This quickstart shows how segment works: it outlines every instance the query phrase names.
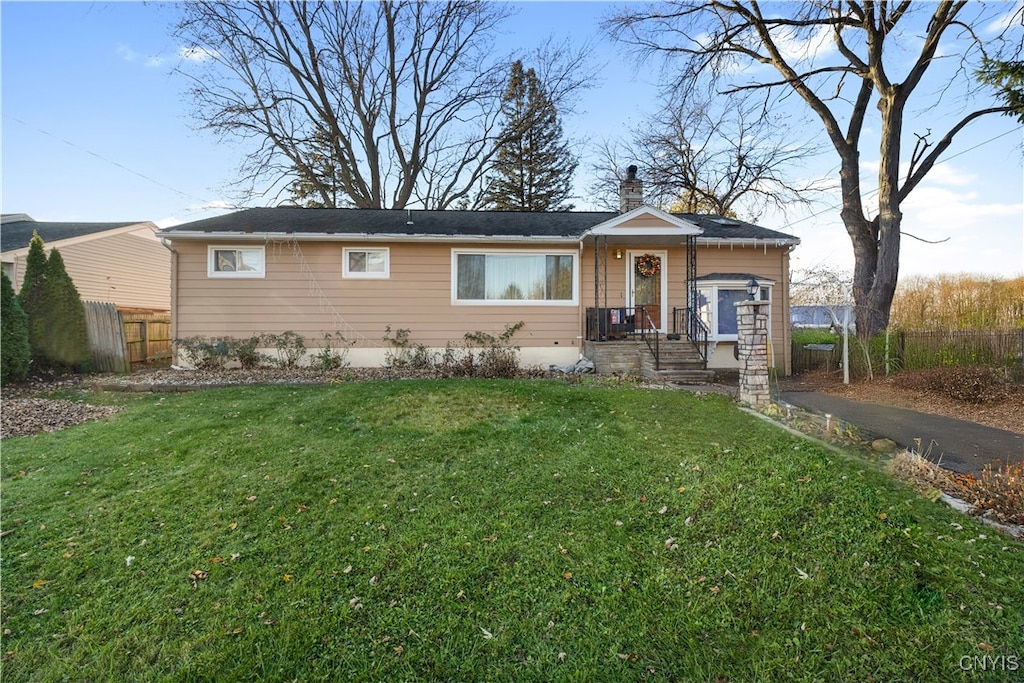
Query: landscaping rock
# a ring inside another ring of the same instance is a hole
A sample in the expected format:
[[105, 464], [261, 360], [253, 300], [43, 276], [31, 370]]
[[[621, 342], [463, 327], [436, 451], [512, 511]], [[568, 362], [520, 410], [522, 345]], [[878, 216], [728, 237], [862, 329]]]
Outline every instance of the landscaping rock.
[[886, 438], [881, 438], [872, 441], [871, 446], [872, 450], [879, 453], [894, 453], [899, 447], [893, 440]]

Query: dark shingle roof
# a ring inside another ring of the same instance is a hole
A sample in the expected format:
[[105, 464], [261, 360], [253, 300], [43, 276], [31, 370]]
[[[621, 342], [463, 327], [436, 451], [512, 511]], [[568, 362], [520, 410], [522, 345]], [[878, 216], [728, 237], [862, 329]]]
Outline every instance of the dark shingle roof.
[[[285, 208], [255, 208], [175, 226], [160, 231], [172, 237], [177, 233], [258, 233], [303, 234], [404, 235], [488, 237], [563, 237], [576, 240], [587, 230], [618, 215], [612, 212], [552, 212], [388, 210], [370, 209], [310, 209], [289, 207]], [[726, 225], [716, 222], [714, 217], [689, 214], [677, 214], [682, 218], [692, 221], [704, 229], [704, 237], [723, 239], [794, 239], [789, 235], [739, 221], [731, 221]]]
[[685, 214], [672, 214], [689, 221], [701, 227], [704, 231], [703, 237], [715, 239], [761, 239], [765, 240], [788, 239], [795, 239], [794, 236], [736, 219], [702, 214]]
[[28, 247], [34, 231], [38, 233], [47, 245], [60, 240], [83, 236], [115, 229], [140, 223], [145, 221], [111, 222], [43, 222], [31, 220], [4, 221], [0, 226], [0, 251], [5, 252]]
[[740, 281], [747, 282], [752, 278], [759, 281], [769, 279], [759, 275], [750, 273], [728, 273], [714, 272], [696, 278], [697, 281]]

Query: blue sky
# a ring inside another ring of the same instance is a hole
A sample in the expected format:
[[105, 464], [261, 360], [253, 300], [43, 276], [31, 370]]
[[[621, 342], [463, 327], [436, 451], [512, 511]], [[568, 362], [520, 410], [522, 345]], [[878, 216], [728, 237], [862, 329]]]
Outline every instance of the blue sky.
[[[26, 213], [39, 220], [150, 220], [164, 227], [225, 212], [230, 207], [227, 186], [236, 172], [243, 150], [194, 129], [183, 80], [170, 72], [182, 57], [170, 31], [176, 15], [174, 4], [3, 2], [0, 6], [0, 107], [2, 111], [2, 212]], [[940, 245], [925, 245], [905, 237], [900, 271], [903, 275], [967, 272], [1004, 276], [1024, 275], [1024, 175], [1021, 152], [1022, 129], [1006, 117], [990, 117], [961, 136], [929, 178], [904, 204], [904, 230], [928, 239], [950, 239]], [[580, 99], [579, 114], [564, 121], [567, 134], [580, 142], [615, 137], [640, 122], [656, 103], [656, 65], [636, 65], [635, 58], [603, 36], [597, 23], [617, 6], [610, 3], [574, 2], [559, 3], [531, 2], [508, 25], [504, 41], [510, 46], [531, 46], [550, 36], [595, 43], [594, 68], [601, 82]], [[798, 236], [804, 241], [794, 254], [794, 268], [807, 268], [825, 262], [849, 269], [853, 255], [833, 199], [821, 202], [808, 212], [765, 216], [760, 223]], [[588, 161], [584, 159], [577, 176], [577, 208], [587, 209]], [[815, 177], [835, 167], [832, 156], [810, 164], [807, 173]]]

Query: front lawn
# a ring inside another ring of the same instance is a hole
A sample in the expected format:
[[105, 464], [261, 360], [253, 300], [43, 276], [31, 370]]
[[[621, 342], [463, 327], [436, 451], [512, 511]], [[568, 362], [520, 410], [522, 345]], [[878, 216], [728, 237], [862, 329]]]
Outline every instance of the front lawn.
[[312, 388], [260, 387], [120, 398], [129, 408], [109, 419], [50, 434], [4, 440], [2, 455], [2, 676], [5, 681], [48, 680], [729, 680], [1004, 680], [1024, 670], [1024, 546], [916, 494], [868, 464], [839, 456], [736, 410], [725, 397], [551, 381], [413, 381], [351, 383]]

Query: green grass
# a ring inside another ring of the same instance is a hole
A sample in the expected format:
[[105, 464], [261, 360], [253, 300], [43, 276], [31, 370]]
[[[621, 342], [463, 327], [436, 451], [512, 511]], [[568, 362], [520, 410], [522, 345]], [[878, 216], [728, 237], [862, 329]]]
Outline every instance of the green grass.
[[791, 332], [791, 337], [792, 343], [801, 345], [816, 344], [832, 344], [841, 343], [842, 337], [834, 334], [827, 329], [811, 328], [793, 328]]
[[1005, 680], [1009, 665], [1024, 667], [1024, 547], [913, 493], [867, 464], [839, 456], [738, 411], [722, 396], [540, 381], [394, 381], [307, 388], [259, 387], [165, 396], [116, 396], [130, 407], [110, 420], [2, 443], [2, 552], [3, 681], [42, 680], [716, 680]]

